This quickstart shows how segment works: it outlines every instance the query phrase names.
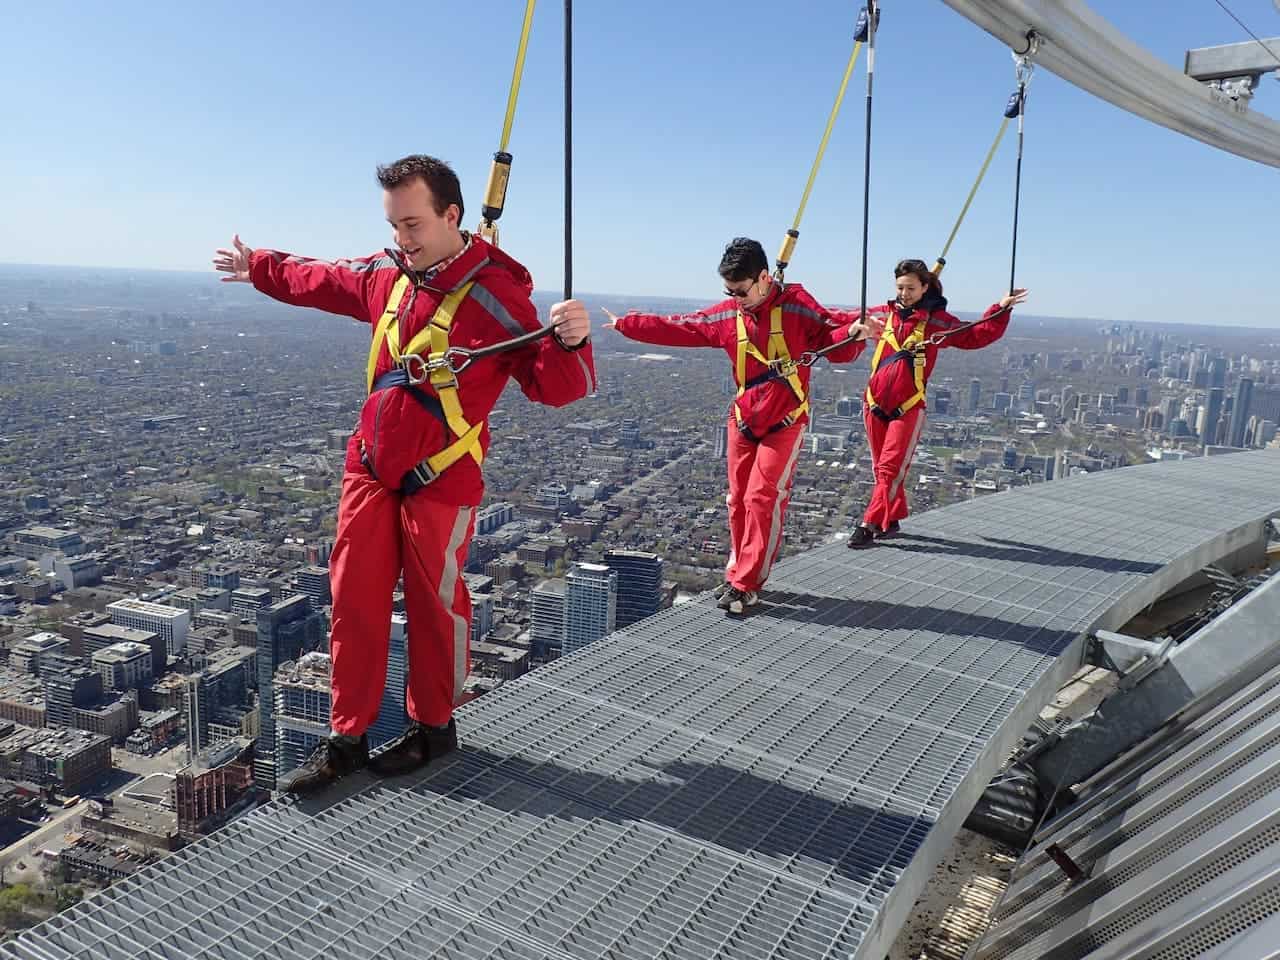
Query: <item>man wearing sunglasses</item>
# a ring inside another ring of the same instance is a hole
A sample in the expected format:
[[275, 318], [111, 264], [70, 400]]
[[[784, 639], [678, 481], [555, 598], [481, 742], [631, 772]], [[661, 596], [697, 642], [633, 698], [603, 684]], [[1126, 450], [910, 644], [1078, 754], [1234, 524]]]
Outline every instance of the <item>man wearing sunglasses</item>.
[[726, 247], [719, 268], [726, 300], [691, 314], [666, 316], [632, 313], [618, 317], [606, 310], [609, 327], [636, 341], [672, 347], [717, 347], [727, 352], [739, 389], [728, 419], [728, 505], [731, 546], [724, 582], [718, 590], [720, 607], [736, 615], [755, 605], [781, 546], [783, 522], [809, 410], [810, 366], [796, 363], [805, 353], [845, 342], [826, 356], [834, 363], [852, 362], [863, 350], [867, 336], [879, 337], [880, 327], [873, 317], [866, 326], [850, 314], [825, 308], [798, 284], [783, 284], [770, 277], [767, 256], [758, 241], [738, 237]]

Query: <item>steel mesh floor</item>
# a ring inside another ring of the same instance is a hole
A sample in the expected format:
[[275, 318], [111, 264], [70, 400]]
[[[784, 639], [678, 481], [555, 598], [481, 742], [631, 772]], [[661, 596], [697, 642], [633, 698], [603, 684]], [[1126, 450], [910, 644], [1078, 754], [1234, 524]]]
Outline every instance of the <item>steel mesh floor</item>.
[[991, 745], [1053, 691], [1038, 682], [1097, 619], [1172, 561], [1280, 507], [1280, 454], [1262, 452], [1119, 471], [1016, 490], [912, 518], [906, 536], [859, 553], [831, 543], [780, 563], [762, 606], [745, 619], [727, 619], [708, 597], [663, 612], [471, 704], [458, 715], [464, 750], [415, 778], [380, 783], [356, 776], [319, 801], [274, 803], [2, 946], [0, 958], [456, 958], [853, 957], [869, 941], [891, 898], [915, 893], [896, 889], [938, 822], [957, 804], [962, 784], [986, 784], [999, 760]]

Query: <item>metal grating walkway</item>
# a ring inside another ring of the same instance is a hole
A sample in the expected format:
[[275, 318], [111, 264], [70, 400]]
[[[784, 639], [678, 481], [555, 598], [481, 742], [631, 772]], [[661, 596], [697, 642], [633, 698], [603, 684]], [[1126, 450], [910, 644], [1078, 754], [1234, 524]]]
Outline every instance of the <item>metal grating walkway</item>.
[[322, 802], [274, 803], [1, 947], [0, 957], [23, 958], [477, 958], [882, 958], [925, 880], [1004, 755], [1078, 661], [1079, 639], [1089, 628], [1118, 626], [1185, 576], [1257, 538], [1263, 518], [1280, 511], [1280, 453], [1262, 452], [1135, 468], [1012, 491], [911, 518], [907, 536], [858, 553], [832, 543], [781, 563], [760, 608], [744, 619], [727, 619], [708, 597], [661, 613], [489, 695], [459, 713], [463, 752], [413, 779], [379, 783], [357, 776]]

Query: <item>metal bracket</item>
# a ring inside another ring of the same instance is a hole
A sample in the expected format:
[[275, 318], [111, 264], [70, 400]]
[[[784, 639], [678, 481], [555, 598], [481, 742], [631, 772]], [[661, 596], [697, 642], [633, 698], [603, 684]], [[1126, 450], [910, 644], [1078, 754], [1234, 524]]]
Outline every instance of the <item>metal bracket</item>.
[[1173, 637], [1164, 637], [1159, 642], [1146, 640], [1099, 629], [1093, 636], [1093, 653], [1098, 659], [1101, 665], [1113, 670], [1121, 677], [1121, 687], [1131, 687], [1166, 662], [1173, 643]]

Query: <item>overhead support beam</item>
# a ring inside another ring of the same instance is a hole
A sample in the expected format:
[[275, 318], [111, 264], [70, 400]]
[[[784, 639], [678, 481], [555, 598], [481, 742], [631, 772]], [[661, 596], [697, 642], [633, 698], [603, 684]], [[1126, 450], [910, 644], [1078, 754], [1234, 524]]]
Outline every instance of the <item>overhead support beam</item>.
[[1197, 81], [1219, 80], [1250, 75], [1257, 76], [1280, 69], [1280, 61], [1271, 51], [1280, 52], [1280, 36], [1260, 41], [1250, 41], [1189, 50], [1186, 55], [1184, 73]]
[[943, 0], [949, 6], [1014, 50], [1024, 49], [1028, 30], [1033, 30], [1043, 39], [1034, 63], [1073, 84], [1129, 112], [1233, 154], [1280, 168], [1280, 123], [1247, 110], [1247, 98], [1234, 97], [1208, 87], [1183, 74], [1131, 40], [1080, 0]]

